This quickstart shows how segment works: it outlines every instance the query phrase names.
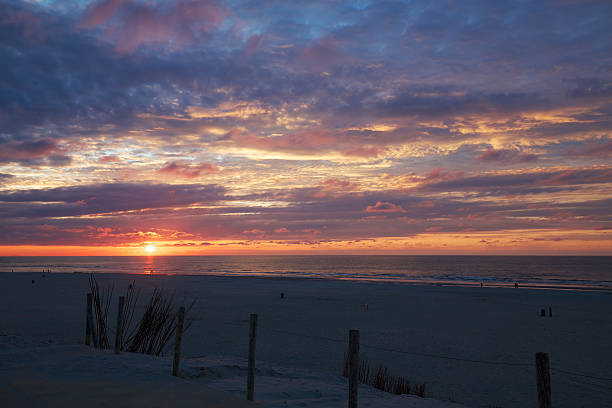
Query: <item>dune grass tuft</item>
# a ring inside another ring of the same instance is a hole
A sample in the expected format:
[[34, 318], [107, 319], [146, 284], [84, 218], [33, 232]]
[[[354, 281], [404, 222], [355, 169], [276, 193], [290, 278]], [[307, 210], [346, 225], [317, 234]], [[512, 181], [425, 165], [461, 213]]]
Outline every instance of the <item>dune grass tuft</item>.
[[[125, 301], [122, 317], [124, 323], [122, 331], [123, 335], [120, 341], [120, 349], [123, 351], [155, 355], [161, 355], [176, 332], [178, 320], [178, 307], [175, 300], [174, 294], [170, 294], [159, 288], [155, 288], [142, 313], [140, 319], [136, 319], [136, 312], [140, 291], [136, 289], [135, 280], [129, 286], [126, 292]], [[89, 278], [94, 308], [94, 331], [93, 335], [95, 347], [106, 349], [110, 348], [108, 318], [108, 314], [113, 295], [114, 285], [109, 288], [101, 288], [93, 274]], [[187, 317], [189, 312], [195, 304], [195, 299], [185, 310], [185, 323], [183, 333], [187, 331], [193, 321]]]
[[[363, 384], [369, 385], [382, 391], [399, 395], [406, 394], [412, 394], [424, 398], [425, 396], [425, 384], [416, 384], [412, 386], [409, 380], [402, 376], [393, 376], [387, 367], [381, 364], [377, 365], [373, 372], [370, 368], [370, 364], [367, 357], [360, 358], [359, 371], [359, 382]], [[347, 378], [349, 374], [348, 361], [348, 353], [345, 353], [343, 372], [343, 376]]]

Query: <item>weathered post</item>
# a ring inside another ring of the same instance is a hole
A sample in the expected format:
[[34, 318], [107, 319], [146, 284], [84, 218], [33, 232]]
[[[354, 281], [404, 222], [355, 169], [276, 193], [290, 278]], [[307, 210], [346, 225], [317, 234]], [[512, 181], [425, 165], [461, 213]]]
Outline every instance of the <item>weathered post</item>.
[[120, 354], [121, 344], [122, 339], [123, 335], [123, 313], [125, 300], [125, 296], [120, 296], [119, 299], [117, 319], [117, 323], [115, 343], [114, 354]]
[[250, 317], [249, 340], [248, 370], [247, 383], [247, 391], [246, 393], [248, 401], [254, 401], [254, 381], [255, 359], [256, 340], [257, 328], [258, 314], [251, 314]]
[[185, 309], [184, 307], [180, 307], [178, 317], [177, 327], [176, 332], [175, 339], [174, 356], [172, 376], [178, 376], [179, 365], [180, 357], [180, 351], [183, 329]]
[[358, 408], [358, 394], [359, 372], [359, 330], [349, 330], [349, 354], [348, 358], [349, 380], [349, 391], [348, 408]]
[[93, 325], [92, 298], [92, 294], [88, 292], [87, 296], [86, 317], [86, 333], [85, 344], [88, 346], [92, 345], [91, 344], [92, 330]]
[[537, 381], [538, 401], [538, 408], [552, 408], [551, 399], [551, 391], [550, 372], [549, 357], [547, 353], [541, 352], [537, 352], [535, 355]]

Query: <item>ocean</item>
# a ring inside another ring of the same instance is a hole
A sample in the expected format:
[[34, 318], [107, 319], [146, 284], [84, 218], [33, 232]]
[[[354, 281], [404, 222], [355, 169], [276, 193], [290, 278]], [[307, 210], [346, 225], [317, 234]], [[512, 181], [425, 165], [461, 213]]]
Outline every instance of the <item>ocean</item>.
[[0, 257], [0, 272], [9, 272], [98, 273], [197, 275], [238, 276], [259, 276], [283, 278], [325, 279], [447, 285], [465, 285], [512, 286], [516, 284], [537, 288], [612, 290], [612, 256], [438, 256], [303, 255], [299, 256], [166, 256], [86, 257]]

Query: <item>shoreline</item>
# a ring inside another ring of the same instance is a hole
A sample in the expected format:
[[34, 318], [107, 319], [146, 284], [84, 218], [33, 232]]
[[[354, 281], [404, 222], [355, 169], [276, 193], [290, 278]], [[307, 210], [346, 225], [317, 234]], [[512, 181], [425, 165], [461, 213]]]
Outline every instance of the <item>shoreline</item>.
[[0, 275], [4, 274], [59, 275], [86, 275], [93, 274], [97, 276], [152, 276], [201, 277], [236, 278], [271, 279], [303, 281], [329, 281], [391, 284], [411, 286], [439, 287], [502, 288], [516, 290], [525, 289], [538, 290], [592, 292], [602, 292], [607, 293], [612, 292], [612, 280], [609, 285], [589, 284], [585, 285], [575, 284], [548, 284], [517, 280], [519, 287], [514, 286], [515, 281], [482, 279], [482, 281], [474, 280], [443, 280], [411, 279], [388, 279], [360, 277], [355, 278], [304, 276], [286, 276], [274, 274], [244, 273], [163, 273], [111, 272], [86, 272], [82, 271], [64, 272], [20, 271], [16, 272], [0, 271]]
[[264, 255], [250, 257], [240, 256], [151, 256], [97, 257], [0, 257], [0, 272], [24, 272], [79, 273], [147, 275], [163, 275], [257, 277], [283, 279], [336, 280], [342, 281], [379, 282], [404, 285], [424, 285], [465, 287], [482, 285], [490, 287], [513, 287], [516, 282], [521, 288], [544, 289], [567, 291], [612, 291], [612, 257], [542, 256], [490, 256], [457, 255], [441, 257], [429, 256], [379, 256], [363, 255], [355, 256], [333, 255], [274, 256]]

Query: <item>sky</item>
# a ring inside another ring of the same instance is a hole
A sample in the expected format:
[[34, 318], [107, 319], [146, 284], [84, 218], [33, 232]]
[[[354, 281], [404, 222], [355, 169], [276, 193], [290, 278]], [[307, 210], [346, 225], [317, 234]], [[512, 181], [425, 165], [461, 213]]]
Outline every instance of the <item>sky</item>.
[[612, 255], [612, 25], [612, 2], [591, 0], [521, 1], [448, 1], [100, 0], [0, 0], [0, 255], [144, 255], [147, 245], [159, 255], [240, 254], [540, 254]]

